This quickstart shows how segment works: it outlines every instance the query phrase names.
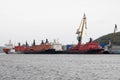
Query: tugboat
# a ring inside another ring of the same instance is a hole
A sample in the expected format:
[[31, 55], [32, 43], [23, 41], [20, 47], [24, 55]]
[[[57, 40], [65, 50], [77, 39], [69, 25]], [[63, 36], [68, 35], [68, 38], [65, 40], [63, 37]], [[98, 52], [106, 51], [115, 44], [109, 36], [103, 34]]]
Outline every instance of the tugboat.
[[99, 44], [92, 41], [92, 38], [90, 38], [90, 41], [85, 44], [82, 44], [82, 38], [84, 29], [86, 26], [86, 16], [85, 13], [82, 19], [81, 23], [78, 29], [77, 30], [76, 34], [78, 35], [77, 40], [78, 40], [78, 44], [74, 46], [73, 46], [66, 52], [68, 53], [77, 54], [75, 53], [80, 54], [97, 54], [102, 53], [103, 49], [99, 46]]

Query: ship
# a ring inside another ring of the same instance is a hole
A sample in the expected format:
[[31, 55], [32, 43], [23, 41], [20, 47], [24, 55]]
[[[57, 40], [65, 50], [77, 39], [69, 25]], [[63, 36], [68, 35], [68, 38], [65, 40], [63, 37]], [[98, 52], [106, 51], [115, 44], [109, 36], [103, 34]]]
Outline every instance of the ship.
[[78, 36], [77, 35], [78, 44], [73, 46], [67, 51], [65, 52], [67, 53], [71, 53], [75, 54], [73, 53], [82, 54], [99, 54], [103, 53], [103, 48], [101, 48], [99, 44], [94, 42], [93, 41], [91, 37], [89, 41], [90, 42], [85, 43], [87, 44], [82, 44], [82, 40], [84, 29], [84, 28], [88, 27], [86, 25], [86, 16], [85, 13], [82, 19], [78, 29], [77, 29], [76, 33]]
[[9, 44], [8, 43], [4, 49], [3, 47], [3, 51], [7, 54], [15, 53], [18, 54], [34, 54], [47, 53], [47, 54], [50, 53], [55, 53], [55, 49], [52, 48], [53, 44], [52, 46], [51, 43], [48, 42], [48, 40], [47, 38], [45, 44], [43, 40], [42, 40], [41, 44], [37, 45], [36, 44], [34, 39], [33, 42], [31, 46], [30, 47], [26, 41], [26, 44], [21, 45], [20, 41], [17, 46], [13, 46], [13, 45], [10, 41]]

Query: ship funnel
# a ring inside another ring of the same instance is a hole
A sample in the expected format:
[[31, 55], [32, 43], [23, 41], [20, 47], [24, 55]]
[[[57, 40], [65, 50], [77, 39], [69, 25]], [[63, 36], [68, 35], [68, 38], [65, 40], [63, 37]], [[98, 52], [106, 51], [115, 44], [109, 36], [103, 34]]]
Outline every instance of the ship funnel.
[[48, 39], [47, 38], [45, 43], [49, 43]]
[[20, 42], [19, 41], [18, 46], [21, 46]]
[[26, 44], [26, 48], [28, 46], [28, 42], [26, 40], [25, 46]]
[[44, 41], [42, 40], [41, 44], [44, 44]]
[[33, 46], [37, 45], [35, 44], [35, 40], [33, 40]]

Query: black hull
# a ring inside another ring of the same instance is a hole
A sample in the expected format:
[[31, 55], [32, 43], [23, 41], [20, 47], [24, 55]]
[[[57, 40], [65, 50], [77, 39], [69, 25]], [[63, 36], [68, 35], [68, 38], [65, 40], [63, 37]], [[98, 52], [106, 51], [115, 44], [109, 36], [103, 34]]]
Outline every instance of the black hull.
[[24, 54], [103, 54], [102, 50], [90, 50], [85, 52], [84, 50], [84, 52], [76, 51], [56, 51], [53, 49], [49, 49], [51, 50], [38, 51], [25, 51]]
[[36, 51], [24, 51], [24, 54], [54, 54], [55, 53], [55, 49], [50, 49], [48, 50]]
[[120, 52], [114, 51], [105, 51], [102, 53], [107, 54], [120, 54]]

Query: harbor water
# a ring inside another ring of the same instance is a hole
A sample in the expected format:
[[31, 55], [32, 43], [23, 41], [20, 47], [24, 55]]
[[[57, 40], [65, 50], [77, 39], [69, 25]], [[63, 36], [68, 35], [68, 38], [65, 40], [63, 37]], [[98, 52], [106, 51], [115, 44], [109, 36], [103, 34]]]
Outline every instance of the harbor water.
[[93, 55], [83, 54], [62, 54], [10, 54], [0, 53], [0, 80], [120, 80], [120, 55], [118, 54], [91, 54]]

